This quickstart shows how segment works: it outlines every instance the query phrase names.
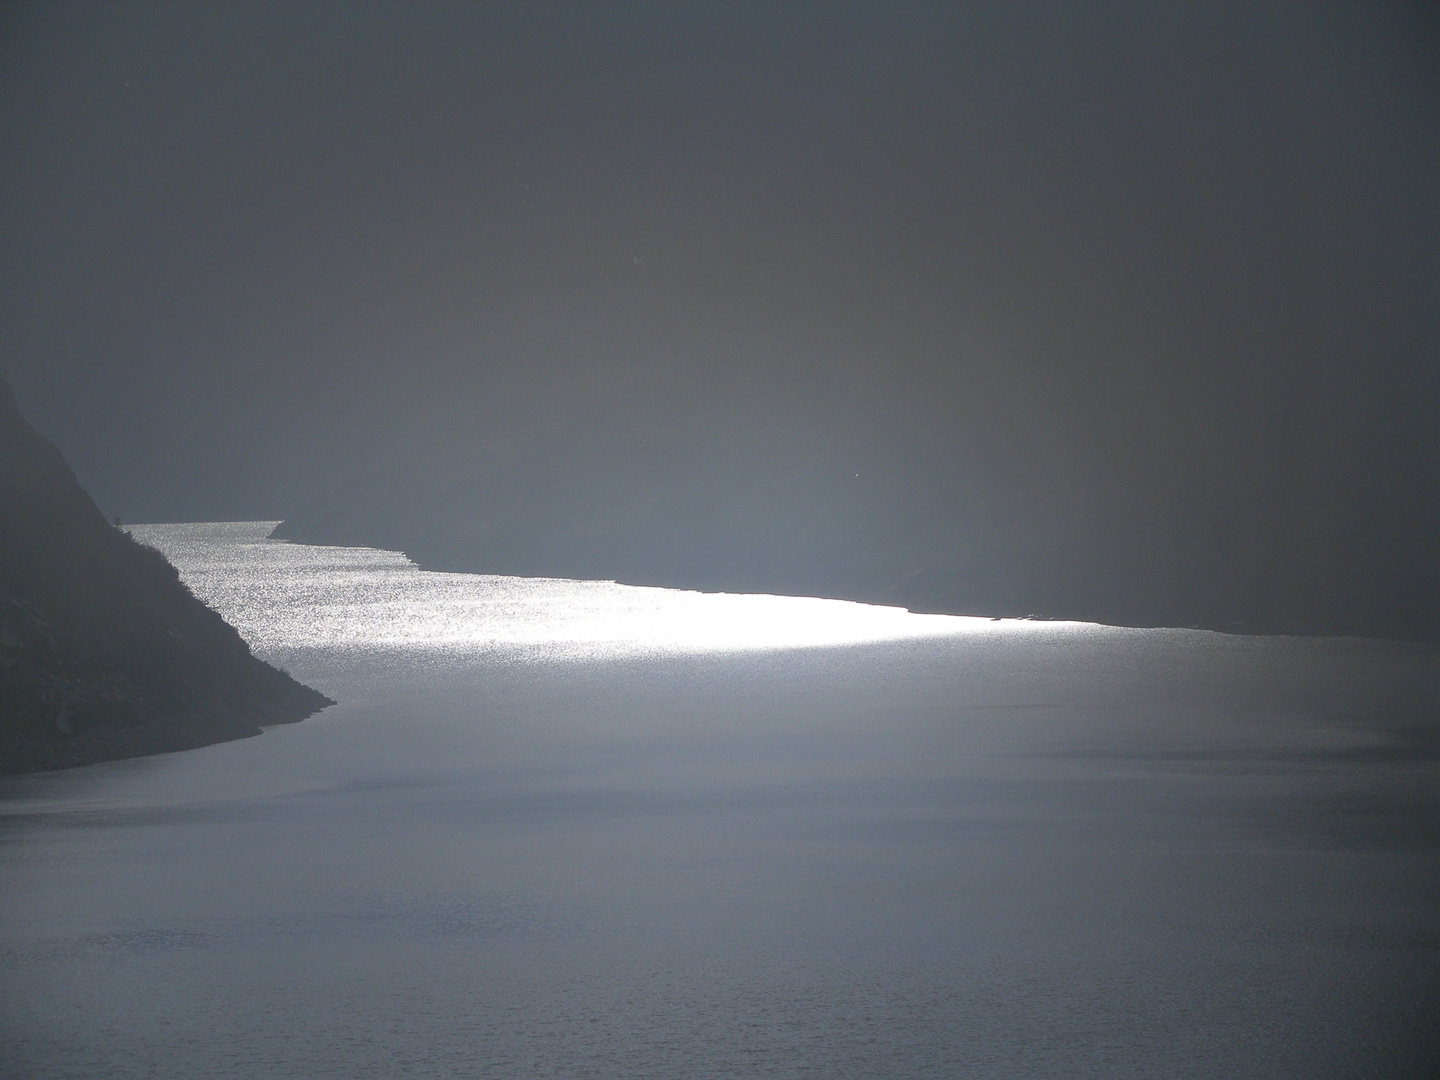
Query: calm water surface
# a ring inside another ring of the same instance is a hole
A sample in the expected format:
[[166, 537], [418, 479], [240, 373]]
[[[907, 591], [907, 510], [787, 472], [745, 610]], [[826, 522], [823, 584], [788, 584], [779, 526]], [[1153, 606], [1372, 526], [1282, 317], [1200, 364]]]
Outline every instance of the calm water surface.
[[320, 716], [236, 744], [6, 781], [0, 789], [0, 1072], [9, 1077], [1427, 1077], [1440, 1071], [1440, 651], [1432, 646], [954, 619], [823, 601], [701, 595], [614, 585], [423, 573], [394, 553], [267, 542], [268, 523], [136, 527], [270, 660], [341, 702]]

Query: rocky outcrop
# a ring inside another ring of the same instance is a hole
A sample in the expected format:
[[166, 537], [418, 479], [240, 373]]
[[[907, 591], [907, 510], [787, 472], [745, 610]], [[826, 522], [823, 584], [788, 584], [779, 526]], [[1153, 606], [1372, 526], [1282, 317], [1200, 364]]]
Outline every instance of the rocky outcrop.
[[11, 774], [70, 767], [94, 762], [187, 749], [258, 734], [262, 725], [299, 721], [334, 702], [253, 656], [237, 632], [191, 594], [164, 556], [106, 522], [55, 448], [21, 418], [8, 387], [0, 380], [0, 773]]

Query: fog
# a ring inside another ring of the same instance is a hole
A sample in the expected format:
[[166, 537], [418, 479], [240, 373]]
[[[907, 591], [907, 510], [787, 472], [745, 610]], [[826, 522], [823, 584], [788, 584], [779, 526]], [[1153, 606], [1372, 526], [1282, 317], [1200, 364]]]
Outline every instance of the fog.
[[1437, 541], [1437, 108], [1434, 15], [1405, 5], [1118, 5], [1083, 11], [1048, 5], [673, 5], [64, 7], [20, 4], [4, 13], [0, 196], [5, 238], [0, 353], [23, 410], [62, 448], [104, 511], [132, 520], [292, 519], [314, 539], [401, 547], [435, 567], [841, 595], [952, 611], [1431, 637]]
[[[51, 570], [6, 585], [5, 672], [26, 672], [27, 743], [71, 753], [73, 690], [111, 721], [175, 725], [176, 747], [210, 741], [180, 728], [203, 695], [170, 693], [163, 717], [103, 649], [78, 666], [46, 597], [75, 600], [77, 640], [128, 641], [87, 610], [82, 579], [123, 576], [161, 657], [192, 649], [125, 569], [56, 534], [62, 502], [103, 550], [133, 548], [108, 521], [159, 547], [256, 652], [339, 704], [259, 737], [0, 782], [0, 1072], [26, 1076], [634, 1075], [1345, 1077], [1435, 1075], [1440, 563], [1440, 19], [1422, 4], [18, 3], [0, 5], [0, 372], [106, 517], [16, 416], [7, 535]], [[172, 607], [213, 621], [167, 576]]]

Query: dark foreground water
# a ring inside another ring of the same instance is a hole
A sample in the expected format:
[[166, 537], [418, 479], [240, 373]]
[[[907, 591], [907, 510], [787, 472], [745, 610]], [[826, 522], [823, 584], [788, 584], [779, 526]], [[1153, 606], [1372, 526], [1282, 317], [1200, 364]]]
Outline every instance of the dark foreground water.
[[265, 543], [263, 524], [141, 529], [264, 655], [342, 702], [321, 716], [238, 744], [9, 781], [0, 790], [0, 1072], [9, 1077], [1295, 1077], [1440, 1076], [1440, 650], [1432, 646], [926, 618], [848, 605], [419, 573], [396, 555]]

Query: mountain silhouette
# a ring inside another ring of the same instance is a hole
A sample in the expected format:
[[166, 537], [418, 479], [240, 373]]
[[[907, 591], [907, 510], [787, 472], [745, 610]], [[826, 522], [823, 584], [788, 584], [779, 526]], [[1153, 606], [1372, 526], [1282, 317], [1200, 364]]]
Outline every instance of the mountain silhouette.
[[25, 423], [6, 384], [0, 379], [0, 774], [24, 773], [192, 748], [258, 734], [262, 725], [299, 721], [334, 702], [253, 656], [236, 630], [189, 592], [165, 557], [106, 522], [57, 449]]

